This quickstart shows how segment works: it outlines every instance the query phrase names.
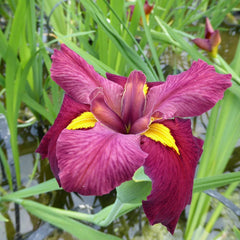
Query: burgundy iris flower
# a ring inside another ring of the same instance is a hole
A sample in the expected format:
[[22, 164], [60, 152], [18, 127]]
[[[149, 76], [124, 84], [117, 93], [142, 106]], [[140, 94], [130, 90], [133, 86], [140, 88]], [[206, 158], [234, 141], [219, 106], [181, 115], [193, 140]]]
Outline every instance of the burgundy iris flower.
[[182, 118], [199, 115], [212, 108], [223, 95], [224, 91], [231, 86], [231, 75], [226, 75], [215, 72], [214, 68], [201, 60], [194, 62], [189, 70], [177, 75], [169, 75], [165, 83], [155, 82], [146, 82], [146, 77], [142, 72], [133, 70], [128, 77], [124, 77], [111, 74], [107, 74], [107, 79], [98, 74], [91, 65], [62, 43], [61, 50], [55, 50], [52, 59], [51, 78], [66, 91], [61, 109], [53, 125], [42, 140], [37, 150], [43, 158], [48, 157], [52, 171], [58, 182], [66, 191], [79, 193], [83, 195], [101, 195], [106, 194], [127, 180], [131, 180], [134, 173], [141, 165], [152, 181], [152, 192], [143, 203], [143, 208], [151, 224], [162, 223], [173, 233], [180, 215], [184, 208], [191, 201], [194, 173], [201, 154], [203, 141], [193, 136], [191, 129], [191, 120]]
[[[154, 5], [149, 5], [148, 1], [145, 1], [144, 6], [144, 11], [146, 18], [148, 24], [149, 22], [149, 16], [152, 11], [154, 7]], [[135, 7], [135, 5], [130, 5], [129, 8], [130, 10], [129, 21], [131, 21], [132, 17]], [[141, 16], [140, 20], [140, 24], [143, 25], [142, 18]], [[128, 12], [127, 13], [128, 15]]]
[[210, 53], [210, 57], [211, 56], [215, 58], [217, 54], [218, 50], [218, 47], [221, 42], [221, 37], [219, 31], [220, 30], [214, 30], [209, 19], [207, 18], [206, 17], [205, 32], [205, 39], [197, 38], [192, 41], [200, 48]]

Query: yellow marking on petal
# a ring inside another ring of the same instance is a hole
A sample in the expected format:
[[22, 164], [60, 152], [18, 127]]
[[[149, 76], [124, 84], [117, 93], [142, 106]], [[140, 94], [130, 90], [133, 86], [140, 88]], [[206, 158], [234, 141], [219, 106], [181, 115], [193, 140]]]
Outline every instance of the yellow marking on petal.
[[93, 114], [90, 112], [83, 112], [81, 115], [74, 119], [72, 121], [66, 128], [66, 129], [71, 130], [82, 129], [93, 128], [95, 125], [97, 121]]
[[149, 127], [149, 129], [145, 132], [142, 134], [157, 142], [161, 142], [164, 146], [167, 146], [174, 149], [178, 154], [179, 156], [180, 154], [180, 153], [175, 141], [174, 137], [171, 134], [170, 129], [165, 126], [165, 125], [158, 123], [152, 123]]
[[147, 95], [149, 87], [148, 89], [148, 87], [146, 83], [145, 83], [143, 88], [143, 92], [145, 96]]

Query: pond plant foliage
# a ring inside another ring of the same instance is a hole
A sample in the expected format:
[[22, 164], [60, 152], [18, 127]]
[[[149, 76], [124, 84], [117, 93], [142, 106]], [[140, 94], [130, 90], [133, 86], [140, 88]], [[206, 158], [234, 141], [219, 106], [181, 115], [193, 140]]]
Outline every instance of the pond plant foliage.
[[[218, 54], [221, 38], [221, 31], [227, 31], [223, 21], [230, 16], [237, 19], [234, 14], [240, 6], [240, 1], [232, 0], [228, 1], [162, 0], [147, 1], [107, 0], [65, 0], [35, 0], [2, 0], [0, 4], [0, 134], [1, 185], [0, 190], [0, 219], [2, 226], [10, 220], [8, 213], [9, 205], [13, 202], [16, 216], [15, 235], [21, 234], [19, 222], [19, 206], [41, 220], [67, 232], [78, 239], [122, 239], [117, 231], [110, 234], [100, 230], [135, 209], [141, 207], [150, 224], [162, 223], [173, 235], [181, 214], [186, 216], [183, 229], [183, 239], [207, 239], [224, 208], [231, 208], [239, 219], [239, 206], [228, 204], [234, 192], [239, 191], [240, 172], [233, 170], [226, 172], [229, 161], [240, 137], [240, 43], [236, 43], [235, 54], [230, 61]], [[112, 191], [116, 194], [114, 202], [94, 213], [89, 213], [62, 208], [34, 200], [36, 196], [43, 196], [47, 193], [54, 194], [63, 190], [76, 193], [80, 197], [84, 195], [104, 195]], [[35, 162], [27, 184], [23, 183], [21, 168], [23, 164], [19, 149], [19, 131], [33, 126], [43, 129], [38, 136], [38, 148], [32, 150]], [[37, 179], [38, 169], [42, 162], [42, 158], [48, 158], [53, 175], [37, 184], [32, 183]], [[240, 234], [238, 226], [232, 226], [231, 234], [237, 238]], [[212, 199], [213, 195], [217, 200], [217, 207], [210, 211]], [[214, 238], [226, 234], [223, 228]], [[205, 128], [195, 128], [196, 122]], [[204, 117], [206, 124], [200, 124]], [[189, 204], [188, 211], [183, 210]]]

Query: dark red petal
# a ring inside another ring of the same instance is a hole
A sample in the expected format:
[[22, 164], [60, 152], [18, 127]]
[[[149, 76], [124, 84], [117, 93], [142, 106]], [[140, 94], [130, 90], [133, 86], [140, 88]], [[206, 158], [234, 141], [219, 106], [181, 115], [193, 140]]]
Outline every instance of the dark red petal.
[[181, 154], [179, 155], [172, 148], [166, 147], [160, 143], [153, 140], [145, 136], [142, 137], [141, 147], [143, 151], [149, 154], [144, 164], [144, 171], [152, 179], [152, 192], [143, 203], [143, 209], [151, 224], [161, 223], [166, 226], [168, 230], [173, 234], [178, 220], [182, 211], [184, 210], [185, 206], [191, 202], [193, 182], [196, 167], [202, 152], [202, 147], [203, 141], [194, 137], [193, 137], [191, 129], [191, 120], [176, 119], [174, 120], [167, 120], [160, 123], [163, 124], [171, 130], [171, 133]]
[[140, 149], [140, 135], [124, 134], [119, 134], [104, 126], [97, 122], [94, 128], [87, 130], [63, 130], [57, 141], [57, 155], [60, 171], [59, 175], [62, 187], [67, 191], [72, 192], [77, 192], [84, 195], [102, 195], [108, 193], [123, 182], [131, 179], [134, 173], [144, 162], [147, 154]]
[[82, 113], [82, 112], [89, 111], [89, 106], [75, 102], [72, 98], [67, 95], [65, 95], [63, 101], [60, 111], [53, 125], [45, 135], [41, 141], [39, 146], [36, 151], [37, 152], [41, 154], [42, 158], [44, 158], [48, 157], [51, 168], [54, 175], [57, 180], [59, 181], [58, 173], [59, 171], [58, 164], [56, 156], [56, 143], [59, 136], [63, 129], [65, 129], [71, 121]]

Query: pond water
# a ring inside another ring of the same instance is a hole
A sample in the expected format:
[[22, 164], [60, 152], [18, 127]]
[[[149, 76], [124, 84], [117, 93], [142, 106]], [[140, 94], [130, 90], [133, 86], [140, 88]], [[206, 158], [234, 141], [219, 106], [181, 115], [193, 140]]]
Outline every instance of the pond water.
[[[180, 219], [175, 233], [174, 238], [159, 224], [154, 226], [150, 226], [141, 208], [135, 210], [118, 219], [108, 227], [104, 228], [96, 227], [99, 230], [116, 235], [125, 239], [143, 240], [174, 239], [183, 239], [183, 231], [180, 229], [184, 229], [186, 220], [186, 213], [183, 213]], [[20, 206], [20, 219], [18, 227], [15, 222], [14, 203], [4, 205], [7, 210], [6, 216], [11, 220], [5, 223], [0, 222], [0, 240], [22, 239], [33, 240], [47, 239], [51, 240], [60, 239], [65, 239], [67, 240], [76, 239], [69, 234], [61, 231], [43, 222], [31, 215]], [[18, 137], [19, 147], [21, 157], [20, 161], [21, 165], [22, 183], [23, 187], [31, 186], [47, 180], [53, 177], [47, 160], [40, 160], [37, 166], [37, 170], [32, 180], [29, 180], [37, 158], [34, 152], [37, 147], [39, 139], [39, 135], [43, 135], [39, 131], [39, 125], [36, 123], [28, 128], [20, 128]], [[106, 206], [114, 202], [115, 198], [115, 190], [106, 196], [98, 197], [84, 197], [74, 193], [67, 193], [63, 191], [55, 191], [57, 192], [43, 194], [39, 196], [35, 196], [34, 200], [41, 203], [61, 208], [78, 210], [82, 212], [93, 213], [97, 212]], [[226, 31], [221, 31], [222, 41], [219, 52], [222, 57], [229, 63], [234, 55], [239, 38], [240, 27], [233, 27]], [[173, 73], [171, 61], [180, 63], [178, 67], [180, 71], [189, 67], [185, 54], [180, 55], [176, 55], [169, 51], [168, 54], [164, 55], [161, 60], [165, 65], [165, 75]], [[222, 229], [227, 229], [233, 224], [240, 226], [239, 219], [229, 210], [225, 208], [224, 212], [214, 228], [213, 234], [217, 234]], [[240, 147], [238, 144], [227, 167], [229, 171], [240, 171]], [[198, 119], [197, 129], [196, 130], [203, 138], [205, 133], [205, 128]], [[239, 200], [240, 188], [232, 195], [232, 201], [239, 204]], [[17, 238], [15, 235], [19, 226], [20, 232]], [[212, 200], [212, 208], [216, 204], [216, 200]], [[41, 237], [37, 238], [36, 233], [40, 233]], [[4, 178], [3, 181], [4, 188]]]

